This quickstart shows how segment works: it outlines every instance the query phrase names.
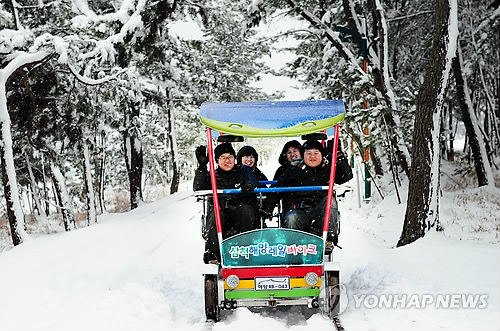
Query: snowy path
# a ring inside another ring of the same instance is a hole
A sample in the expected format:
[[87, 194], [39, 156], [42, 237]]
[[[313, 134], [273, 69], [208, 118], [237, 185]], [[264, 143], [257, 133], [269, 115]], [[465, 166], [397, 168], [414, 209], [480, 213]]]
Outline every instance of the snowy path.
[[[243, 307], [224, 317], [221, 323], [212, 326], [204, 324], [202, 270], [201, 253], [204, 244], [199, 234], [199, 222], [201, 206], [188, 192], [182, 192], [163, 200], [142, 206], [137, 210], [121, 215], [103, 215], [99, 224], [68, 233], [56, 234], [35, 239], [0, 255], [0, 330], [260, 330], [334, 330], [329, 321], [319, 314], [310, 316], [309, 312], [294, 308], [286, 313], [253, 313]], [[382, 238], [391, 238], [401, 230], [397, 218], [387, 220], [384, 226], [368, 224], [362, 214], [370, 211], [351, 208], [348, 201], [344, 201], [341, 249], [337, 255], [342, 264], [342, 281], [347, 287], [350, 305], [340, 318], [346, 330], [434, 330], [497, 329], [500, 315], [499, 245], [451, 240], [435, 232], [407, 248], [393, 249]], [[356, 308], [353, 295], [406, 294], [488, 294], [486, 309], [450, 309], [436, 308], [430, 305], [424, 308]]]

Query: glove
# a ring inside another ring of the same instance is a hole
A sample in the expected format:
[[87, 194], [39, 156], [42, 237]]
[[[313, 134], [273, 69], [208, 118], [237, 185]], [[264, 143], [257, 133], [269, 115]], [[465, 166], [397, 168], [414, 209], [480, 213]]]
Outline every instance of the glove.
[[208, 164], [209, 160], [207, 155], [207, 151], [205, 146], [201, 145], [196, 148], [195, 155], [198, 162], [200, 168], [203, 167], [204, 167]]
[[255, 186], [251, 183], [245, 183], [241, 188], [243, 194], [247, 195], [253, 193]]
[[[328, 140], [326, 149], [327, 153], [326, 158], [331, 161], [331, 157], [333, 153], [333, 140]], [[337, 163], [339, 159], [345, 158], [342, 148], [341, 140], [339, 138], [338, 142], [337, 155]]]

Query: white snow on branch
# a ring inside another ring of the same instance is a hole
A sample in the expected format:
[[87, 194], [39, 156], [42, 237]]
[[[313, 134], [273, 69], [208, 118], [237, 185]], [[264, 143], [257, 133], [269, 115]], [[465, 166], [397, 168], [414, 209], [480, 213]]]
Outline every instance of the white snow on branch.
[[[495, 11], [477, 27], [474, 29], [473, 34], [477, 34], [478, 33], [487, 26], [492, 25], [495, 20], [499, 17], [500, 17], [500, 5]], [[497, 37], [498, 39], [498, 34]]]
[[[102, 15], [98, 15], [93, 11], [89, 8], [87, 0], [73, 0], [73, 4], [76, 11], [79, 11], [82, 15], [77, 16], [71, 20], [75, 27], [85, 27], [94, 24], [102, 22], [109, 22], [118, 21], [124, 23], [128, 21], [129, 17], [129, 12], [134, 11], [134, 0], [124, 0], [121, 4], [120, 8], [115, 12]], [[137, 7], [144, 6], [145, 2], [144, 0], [140, 0], [137, 5]]]
[[68, 64], [68, 66], [73, 75], [81, 82], [87, 85], [97, 85], [105, 83], [118, 78], [118, 76], [127, 71], [127, 69], [122, 69], [118, 72], [112, 75], [103, 77], [104, 78], [97, 79], [93, 79], [79, 74], [77, 69], [75, 68], [70, 64]]
[[[113, 59], [115, 53], [114, 44], [122, 43], [127, 35], [128, 34], [136, 30], [142, 30], [143, 26], [142, 18], [141, 14], [145, 6], [145, 0], [140, 0], [137, 5], [134, 12], [131, 16], [128, 16], [128, 10], [122, 12], [122, 8], [116, 14], [119, 21], [123, 23], [123, 25], [118, 33], [112, 35], [105, 39], [96, 42], [96, 46], [92, 51], [79, 55], [82, 60], [93, 57], [101, 57], [101, 63]], [[130, 1], [124, 1], [128, 3]]]
[[8, 54], [14, 51], [14, 49], [23, 47], [26, 43], [26, 41], [30, 39], [31, 35], [31, 31], [26, 29], [13, 30], [9, 29], [0, 30], [0, 54]]

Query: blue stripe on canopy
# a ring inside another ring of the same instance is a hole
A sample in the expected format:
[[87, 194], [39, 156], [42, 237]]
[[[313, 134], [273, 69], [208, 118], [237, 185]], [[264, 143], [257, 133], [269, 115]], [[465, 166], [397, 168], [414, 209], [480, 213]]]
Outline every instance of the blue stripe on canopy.
[[200, 116], [214, 121], [230, 123], [237, 123], [255, 128], [272, 130], [288, 128], [298, 124], [332, 118], [345, 113], [343, 100], [311, 100], [307, 101], [278, 101], [256, 102], [207, 103], [202, 103]]

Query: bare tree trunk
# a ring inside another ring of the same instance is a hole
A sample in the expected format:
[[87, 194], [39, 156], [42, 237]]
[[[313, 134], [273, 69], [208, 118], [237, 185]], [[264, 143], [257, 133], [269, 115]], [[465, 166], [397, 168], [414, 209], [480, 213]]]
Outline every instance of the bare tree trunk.
[[375, 174], [379, 176], [383, 176], [384, 173], [382, 163], [380, 158], [378, 155], [377, 150], [377, 146], [373, 145], [370, 148], [370, 159], [371, 159], [374, 166], [375, 172]]
[[50, 214], [50, 208], [48, 196], [47, 179], [45, 168], [44, 155], [42, 152], [41, 154], [42, 167], [43, 181], [44, 196], [45, 204], [45, 214], [48, 215]]
[[34, 201], [39, 215], [46, 217], [47, 215], [45, 211], [42, 207], [42, 205], [40, 201], [40, 194], [36, 180], [34, 176], [31, 164], [27, 155], [25, 153], [25, 157], [28, 171], [30, 178], [32, 190], [33, 198]]
[[95, 160], [96, 176], [96, 185], [97, 195], [100, 213], [105, 213], [104, 192], [104, 185], [105, 163], [105, 159], [106, 157], [104, 145], [105, 138], [105, 134], [101, 133], [96, 139], [95, 144], [97, 147], [98, 153], [97, 151]]
[[454, 161], [454, 140], [455, 134], [453, 126], [453, 110], [449, 105], [448, 109], [449, 111], [448, 126], [449, 148], [447, 158], [448, 161]]
[[410, 172], [410, 178], [407, 208], [402, 232], [397, 247], [409, 244], [424, 236], [429, 229], [439, 225], [439, 202], [440, 180], [439, 176], [440, 160], [439, 155], [440, 151], [439, 142], [440, 119], [451, 66], [451, 61], [456, 51], [456, 45], [458, 33], [457, 28], [457, 13], [456, 2], [445, 0], [435, 0], [435, 20], [433, 38], [433, 44], [423, 84], [418, 94], [412, 148], [412, 166]]
[[129, 179], [130, 193], [130, 205], [131, 209], [135, 209], [143, 199], [142, 192], [142, 186], [141, 184], [143, 164], [143, 155], [140, 129], [138, 126], [139, 111], [138, 107], [131, 105], [131, 112], [127, 111], [125, 115], [125, 119], [124, 148], [126, 165]]
[[170, 149], [170, 153], [172, 168], [172, 178], [170, 188], [170, 194], [177, 193], [180, 181], [180, 176], [177, 161], [177, 151], [175, 130], [175, 126], [173, 120], [172, 111], [170, 105], [173, 103], [169, 102], [167, 105], [167, 142]]
[[69, 194], [66, 183], [65, 178], [61, 171], [59, 167], [53, 163], [51, 163], [51, 173], [54, 186], [59, 203], [59, 207], [61, 210], [65, 231], [69, 231], [72, 229], [71, 227], [75, 228], [75, 223], [71, 200]]
[[88, 213], [87, 222], [88, 226], [92, 222], [96, 223], [97, 221], [95, 201], [95, 196], [94, 189], [93, 180], [91, 172], [91, 165], [89, 151], [87, 142], [84, 139], [82, 143], [84, 158], [84, 173], [86, 193], [87, 203], [87, 209]]
[[462, 63], [459, 49], [457, 49], [456, 55], [453, 59], [453, 70], [456, 83], [458, 100], [469, 143], [471, 150], [476, 172], [478, 179], [478, 186], [483, 186], [494, 182], [485, 147], [485, 143], [482, 138], [477, 119], [472, 108], [472, 104], [465, 79], [464, 78], [462, 68]]
[[24, 224], [23, 220], [19, 221], [14, 211], [14, 208], [11, 197], [12, 197], [10, 184], [9, 183], [5, 162], [4, 157], [4, 151], [1, 143], [0, 145], [0, 158], [2, 174], [2, 181], [4, 189], [4, 194], [6, 202], [6, 209], [10, 227], [11, 234], [14, 246], [21, 244], [23, 241], [23, 237], [20, 232], [20, 228], [24, 232]]

